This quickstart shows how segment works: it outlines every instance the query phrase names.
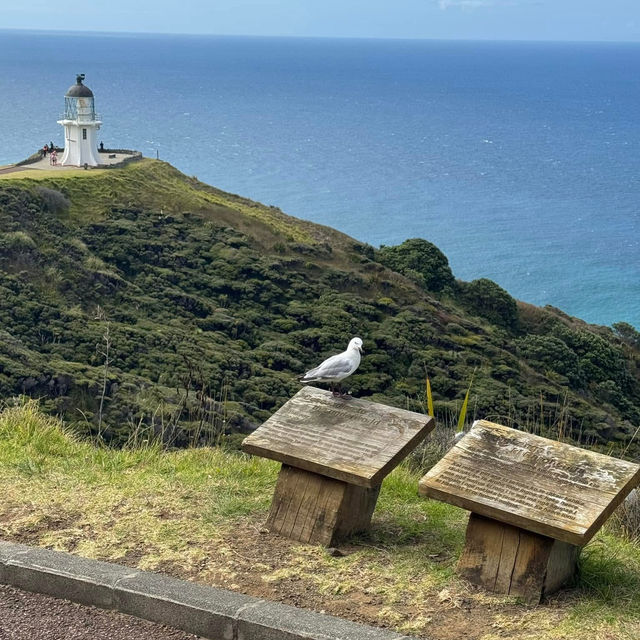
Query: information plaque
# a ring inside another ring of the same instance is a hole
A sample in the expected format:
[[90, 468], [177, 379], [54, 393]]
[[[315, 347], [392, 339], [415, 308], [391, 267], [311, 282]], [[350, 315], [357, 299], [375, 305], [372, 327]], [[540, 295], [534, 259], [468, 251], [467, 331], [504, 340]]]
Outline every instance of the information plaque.
[[419, 481], [420, 494], [460, 506], [472, 512], [467, 531], [466, 546], [458, 567], [464, 576], [495, 591], [523, 596], [530, 601], [535, 601], [559, 586], [573, 575], [579, 548], [587, 543], [626, 496], [640, 481], [640, 466], [635, 464], [485, 421], [477, 421], [469, 432]]
[[312, 387], [305, 387], [244, 441], [242, 447], [245, 452], [283, 462], [267, 525], [272, 531], [298, 540], [328, 544], [357, 531], [368, 529], [382, 480], [405, 456], [419, 444], [434, 427], [434, 419], [430, 416], [351, 397], [334, 396], [331, 392]]
[[336, 397], [330, 392], [306, 386], [243, 442], [243, 448], [246, 452], [280, 461], [292, 466], [365, 487], [375, 487], [416, 446], [424, 439], [434, 426], [434, 419], [426, 415], [350, 397]]
[[586, 544], [616, 507], [640, 481], [640, 466], [618, 459], [485, 421], [477, 421], [469, 433], [435, 466], [420, 480], [420, 493], [458, 505], [473, 512], [576, 545]]

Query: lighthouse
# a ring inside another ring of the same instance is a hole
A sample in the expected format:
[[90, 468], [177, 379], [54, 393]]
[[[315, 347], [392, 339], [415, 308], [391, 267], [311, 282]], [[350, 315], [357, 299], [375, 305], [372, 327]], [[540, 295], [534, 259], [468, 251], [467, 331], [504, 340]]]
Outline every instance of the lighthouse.
[[65, 109], [63, 118], [57, 122], [64, 127], [65, 137], [65, 147], [61, 164], [76, 166], [95, 166], [99, 164], [96, 140], [98, 130], [102, 123], [95, 111], [93, 92], [82, 83], [86, 74], [78, 74], [76, 80], [76, 84], [71, 86], [65, 95]]

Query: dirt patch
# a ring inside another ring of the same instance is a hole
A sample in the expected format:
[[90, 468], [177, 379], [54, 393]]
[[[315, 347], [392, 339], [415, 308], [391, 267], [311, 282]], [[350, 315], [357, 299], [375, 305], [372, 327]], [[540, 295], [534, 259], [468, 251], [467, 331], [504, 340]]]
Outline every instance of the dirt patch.
[[62, 531], [68, 529], [72, 529], [77, 522], [80, 516], [79, 514], [67, 513], [56, 515], [52, 515], [46, 514], [34, 522], [25, 524], [24, 528], [17, 532], [9, 533], [2, 525], [2, 523], [9, 523], [16, 514], [6, 513], [0, 516], [0, 533], [5, 539], [24, 544], [38, 545], [43, 534], [55, 531]]

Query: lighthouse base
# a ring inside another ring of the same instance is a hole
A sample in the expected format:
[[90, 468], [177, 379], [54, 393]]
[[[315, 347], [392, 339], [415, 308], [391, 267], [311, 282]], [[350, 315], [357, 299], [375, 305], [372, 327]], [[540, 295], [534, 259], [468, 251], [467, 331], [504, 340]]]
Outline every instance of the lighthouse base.
[[64, 166], [97, 166], [100, 164], [96, 141], [97, 137], [97, 131], [102, 123], [95, 121], [86, 123], [69, 120], [63, 120], [58, 123], [63, 125], [65, 130], [65, 147], [63, 156], [60, 164]]

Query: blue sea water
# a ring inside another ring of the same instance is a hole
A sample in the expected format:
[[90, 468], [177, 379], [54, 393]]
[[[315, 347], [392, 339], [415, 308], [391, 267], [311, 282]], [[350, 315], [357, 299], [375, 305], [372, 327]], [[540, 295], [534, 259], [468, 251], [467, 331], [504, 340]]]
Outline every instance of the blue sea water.
[[0, 165], [22, 159], [51, 139], [62, 145], [62, 128], [55, 122], [63, 108], [63, 95], [77, 73], [84, 72], [104, 123], [99, 135], [107, 146], [136, 148], [220, 188], [280, 207], [289, 214], [330, 225], [372, 245], [395, 244], [409, 237], [423, 237], [437, 244], [447, 255], [457, 278], [490, 277], [518, 298], [538, 305], [551, 304], [590, 322], [606, 324], [624, 320], [640, 327], [640, 44], [472, 42], [354, 40], [47, 33], [0, 31]]

